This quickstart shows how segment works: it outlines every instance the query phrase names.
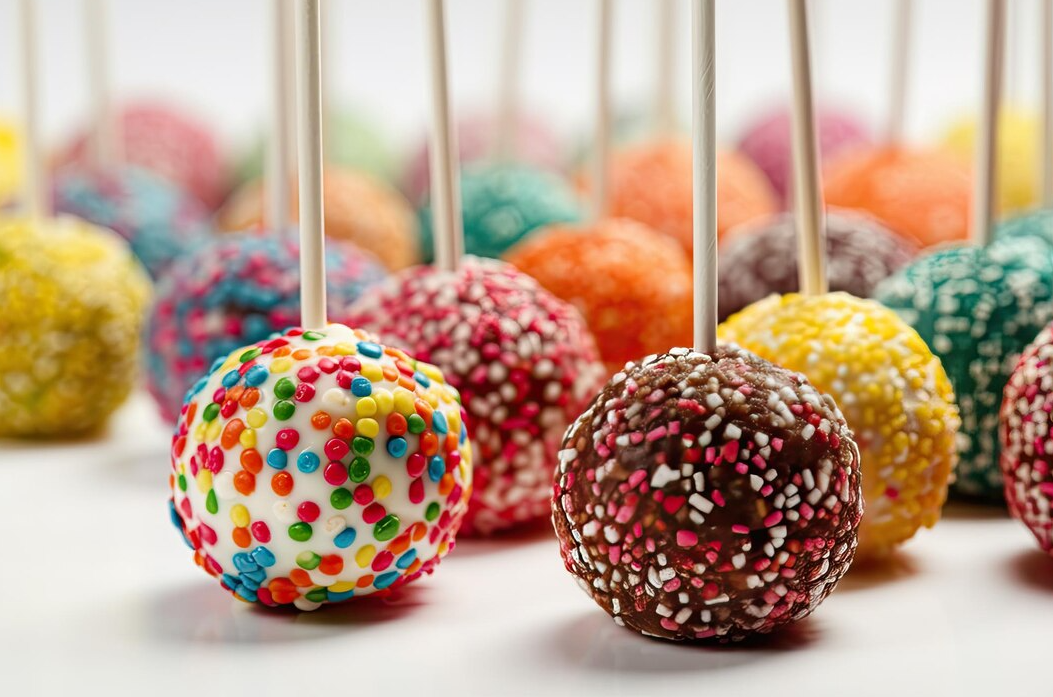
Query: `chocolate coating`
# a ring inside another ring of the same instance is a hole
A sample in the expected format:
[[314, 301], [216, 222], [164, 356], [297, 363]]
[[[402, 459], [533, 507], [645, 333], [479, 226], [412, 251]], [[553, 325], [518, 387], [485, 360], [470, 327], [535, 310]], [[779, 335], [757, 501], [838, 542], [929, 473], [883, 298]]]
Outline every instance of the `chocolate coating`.
[[767, 632], [808, 615], [831, 592], [854, 558], [863, 503], [858, 448], [834, 400], [813, 387], [802, 377], [730, 345], [708, 355], [680, 348], [629, 366], [616, 374], [568, 431], [560, 455], [553, 500], [553, 518], [564, 562], [584, 590], [620, 624], [649, 635], [676, 640], [716, 638], [725, 641]]
[[[784, 214], [761, 222], [748, 224], [730, 232], [720, 250], [719, 263], [719, 313], [722, 321], [739, 310], [774, 293], [785, 294], [798, 291], [797, 238], [793, 214]], [[868, 298], [878, 283], [911, 261], [918, 251], [916, 243], [895, 234], [875, 219], [865, 214], [846, 210], [828, 212], [826, 220], [827, 272], [831, 291], [843, 291], [857, 297]]]

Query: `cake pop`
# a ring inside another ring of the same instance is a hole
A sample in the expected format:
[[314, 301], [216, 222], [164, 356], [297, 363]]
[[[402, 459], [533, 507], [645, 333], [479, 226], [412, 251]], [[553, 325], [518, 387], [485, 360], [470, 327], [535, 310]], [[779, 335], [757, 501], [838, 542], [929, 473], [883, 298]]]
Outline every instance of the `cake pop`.
[[[247, 231], [213, 238], [173, 264], [159, 283], [145, 333], [147, 385], [166, 421], [175, 421], [188, 390], [213, 361], [241, 347], [264, 339], [271, 334], [296, 324], [299, 308], [299, 247], [294, 236], [280, 236], [258, 231]], [[373, 257], [352, 246], [331, 242], [327, 247], [327, 280], [329, 307], [335, 318], [345, 318], [347, 309], [366, 287], [384, 278], [383, 269]]]
[[532, 279], [502, 262], [468, 257], [451, 273], [431, 267], [415, 267], [366, 292], [350, 311], [348, 321], [401, 346], [417, 358], [439, 366], [460, 395], [469, 418], [469, 431], [476, 455], [473, 491], [463, 532], [488, 534], [543, 517], [549, 511], [552, 475], [561, 439], [569, 423], [582, 411], [605, 377], [594, 344], [578, 312], [544, 290]]
[[[215, 210], [223, 201], [228, 191], [226, 164], [215, 137], [205, 123], [189, 113], [161, 102], [143, 101], [126, 105], [120, 112], [113, 127], [120, 135], [118, 150], [121, 154], [120, 163], [138, 166], [153, 172], [193, 195], [211, 210]], [[89, 158], [90, 134], [86, 132], [75, 137], [57, 157], [56, 166], [60, 169], [71, 164], [86, 162]]]
[[[630, 146], [614, 154], [611, 162], [610, 183], [610, 215], [639, 221], [679, 242], [685, 250], [690, 251], [692, 209], [691, 202], [691, 159], [689, 142], [670, 139]], [[721, 235], [737, 225], [775, 213], [778, 207], [775, 195], [763, 174], [753, 163], [738, 153], [722, 152], [717, 157], [718, 185], [718, 226]]]
[[18, 132], [13, 123], [0, 118], [0, 208], [8, 203], [18, 191], [20, 184], [20, 174], [22, 167]]
[[132, 250], [155, 279], [176, 259], [210, 232], [210, 214], [203, 204], [166, 181], [144, 169], [126, 166], [108, 168], [80, 167], [68, 168], [56, 174], [53, 205], [58, 212], [73, 215], [115, 231], [130, 243]]
[[[581, 217], [581, 206], [572, 188], [555, 174], [524, 166], [495, 164], [491, 165], [477, 165], [465, 171], [461, 177], [462, 209], [466, 253], [496, 258], [536, 229], [551, 224], [578, 221]], [[430, 260], [434, 255], [434, 243], [431, 222], [431, 205], [428, 201], [420, 213], [424, 258]]]
[[[732, 230], [722, 242], [720, 253], [720, 319], [725, 319], [732, 314], [772, 293], [784, 294], [798, 290], [797, 248], [795, 223], [792, 215], [784, 214], [773, 218], [748, 224]], [[829, 282], [831, 289], [860, 297], [869, 297], [877, 283], [910, 261], [917, 252], [917, 247], [909, 240], [891, 232], [875, 219], [855, 211], [835, 210], [826, 215], [826, 236]]]
[[828, 205], [865, 211], [879, 218], [893, 231], [910, 238], [923, 247], [964, 240], [968, 233], [971, 180], [968, 169], [946, 153], [893, 146], [883, 146], [879, 148], [847, 152], [831, 161], [825, 171], [824, 197]]
[[960, 463], [954, 489], [964, 495], [996, 499], [1003, 496], [1003, 482], [999, 467], [998, 416], [1003, 390], [1020, 354], [1053, 317], [1053, 257], [1046, 242], [1027, 236], [992, 241], [995, 203], [995, 164], [997, 160], [997, 110], [1000, 76], [999, 36], [1003, 30], [1005, 6], [1001, 0], [989, 6], [984, 98], [981, 125], [981, 147], [978, 154], [973, 237], [975, 243], [941, 250], [920, 258], [878, 286], [875, 296], [911, 323], [941, 359], [952, 382], [961, 412], [963, 430], [959, 440]]
[[[366, 174], [334, 167], [327, 167], [324, 180], [326, 232], [332, 239], [351, 242], [374, 255], [390, 270], [397, 270], [416, 264], [420, 259], [416, 218], [407, 201], [392, 187]], [[217, 225], [220, 230], [235, 231], [257, 226], [263, 219], [265, 208], [264, 185], [260, 182], [253, 182], [235, 193], [217, 215]], [[290, 194], [296, 216], [296, 190], [293, 186]]]
[[1006, 385], [1000, 415], [1001, 468], [1004, 478], [1005, 497], [1012, 515], [1022, 521], [1034, 535], [1043, 551], [1053, 554], [1053, 518], [1050, 513], [1053, 502], [1053, 475], [1048, 462], [1051, 440], [1049, 415], [1053, 406], [1051, 363], [1053, 356], [1053, 332], [1048, 325], [1026, 349]]
[[679, 245], [636, 221], [614, 218], [582, 226], [555, 226], [539, 231], [509, 251], [506, 257], [509, 262], [536, 279], [547, 290], [580, 310], [599, 347], [600, 354], [610, 373], [617, 371], [626, 363], [689, 341], [691, 333], [691, 264]]
[[[791, 115], [788, 109], [780, 107], [765, 112], [746, 128], [738, 142], [737, 150], [750, 158], [765, 175], [784, 206], [788, 205], [792, 196], [790, 184], [791, 178], [791, 148], [790, 127]], [[870, 146], [870, 138], [867, 128], [853, 115], [846, 111], [827, 106], [817, 112], [820, 154], [824, 161], [841, 153]]]
[[10, 219], [0, 221], [0, 415], [0, 436], [69, 437], [97, 430], [126, 398], [136, 382], [139, 338], [150, 293], [149, 279], [126, 245], [116, 234], [72, 218], [50, 218], [37, 221]]
[[[999, 137], [998, 186], [999, 211], [1004, 215], [1032, 208], [1038, 203], [1040, 190], [1039, 172], [1041, 151], [1039, 140], [1040, 125], [1038, 115], [1024, 110], [1007, 108], [1000, 113], [1001, 124]], [[977, 127], [975, 119], [963, 119], [951, 125], [941, 140], [942, 146], [951, 154], [965, 164], [970, 162], [975, 149]]]

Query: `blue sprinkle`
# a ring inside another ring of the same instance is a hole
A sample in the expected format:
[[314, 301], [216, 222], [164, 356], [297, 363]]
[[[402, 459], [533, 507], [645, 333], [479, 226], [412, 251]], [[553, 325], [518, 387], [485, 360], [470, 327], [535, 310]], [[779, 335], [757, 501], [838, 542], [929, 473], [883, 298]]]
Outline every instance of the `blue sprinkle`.
[[396, 561], [396, 567], [400, 569], [406, 569], [411, 566], [416, 559], [417, 555], [417, 549], [411, 549], [405, 553]]
[[358, 342], [357, 347], [359, 352], [368, 357], [376, 359], [381, 357], [383, 352], [381, 347], [377, 344], [370, 342]]
[[421, 385], [426, 388], [430, 387], [431, 383], [430, 379], [425, 375], [418, 371], [414, 373], [414, 379]]
[[258, 585], [263, 583], [267, 576], [265, 569], [256, 569], [258, 570], [242, 572], [240, 577], [243, 579], [250, 579], [255, 583]]
[[209, 368], [208, 373], [211, 374], [217, 371], [227, 360], [227, 356], [221, 356], [216, 358]]
[[360, 376], [353, 379], [351, 385], [351, 390], [354, 395], [358, 397], [362, 397], [369, 396], [372, 391], [372, 387], [370, 381], [366, 378]]
[[253, 602], [257, 602], [257, 595], [255, 591], [248, 589], [245, 585], [241, 585], [236, 589], [235, 593], [242, 598], [248, 601]]
[[224, 573], [221, 578], [221, 580], [224, 586], [231, 590], [236, 589], [240, 585], [240, 581], [237, 577], [230, 574]]
[[226, 388], [231, 388], [237, 384], [240, 380], [241, 376], [238, 370], [234, 369], [224, 375], [222, 379], [222, 385]]
[[239, 589], [247, 589], [254, 592], [258, 590], [261, 585], [245, 574], [242, 574], [239, 578], [241, 585]]
[[281, 470], [286, 468], [287, 464], [287, 456], [286, 452], [278, 448], [274, 448], [269, 451], [266, 458], [267, 464], [276, 469]]
[[380, 589], [386, 588], [396, 581], [400, 574], [394, 571], [382, 574], [376, 577], [374, 584], [375, 588]]
[[311, 473], [317, 470], [320, 465], [320, 458], [314, 452], [307, 450], [303, 450], [297, 458], [297, 468], [304, 473]]
[[445, 464], [443, 460], [440, 456], [436, 455], [431, 458], [428, 467], [428, 471], [429, 479], [433, 482], [439, 482], [445, 472]]
[[272, 566], [276, 563], [276, 559], [273, 553], [267, 548], [262, 546], [258, 546], [251, 552], [251, 556], [260, 567], [268, 567]]
[[248, 554], [243, 552], [241, 552], [234, 555], [232, 560], [235, 568], [242, 572], [258, 570], [259, 566], [255, 560]]
[[327, 591], [327, 598], [329, 602], [340, 602], [351, 598], [354, 594], [354, 589], [342, 592], [334, 592], [330, 590]]
[[345, 549], [352, 545], [357, 536], [355, 529], [348, 527], [339, 533], [334, 539], [334, 543], [338, 548]]
[[467, 429], [463, 427], [463, 419], [462, 421], [462, 427], [460, 431], [459, 440], [459, 445], [463, 446], [467, 440]]
[[404, 438], [396, 436], [388, 439], [386, 448], [389, 455], [395, 458], [401, 458], [407, 452], [408, 446], [407, 442]]
[[443, 413], [437, 410], [433, 412], [432, 423], [432, 427], [436, 433], [445, 435], [448, 431], [448, 426], [447, 421]]
[[252, 387], [259, 386], [265, 382], [269, 374], [267, 368], [260, 365], [255, 365], [246, 372], [244, 377], [246, 384]]

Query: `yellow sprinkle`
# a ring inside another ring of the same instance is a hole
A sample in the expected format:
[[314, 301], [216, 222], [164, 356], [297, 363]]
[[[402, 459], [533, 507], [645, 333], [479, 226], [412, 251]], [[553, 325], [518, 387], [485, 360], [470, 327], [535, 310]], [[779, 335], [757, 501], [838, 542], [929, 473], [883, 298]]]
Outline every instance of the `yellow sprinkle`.
[[193, 433], [194, 439], [201, 442], [205, 441], [205, 433], [207, 426], [207, 422], [203, 421], [199, 421], [194, 428]]
[[328, 590], [334, 593], [341, 593], [355, 589], [355, 582], [340, 581], [329, 586], [328, 585]]
[[254, 448], [257, 441], [255, 429], [250, 428], [245, 428], [239, 436], [239, 442], [243, 448]]
[[455, 433], [459, 432], [461, 427], [460, 414], [459, 409], [451, 409], [444, 412], [447, 420], [449, 430], [451, 433]]
[[254, 407], [246, 414], [246, 420], [249, 427], [254, 428], [260, 428], [267, 422], [268, 417], [265, 411], [258, 407]]
[[358, 421], [356, 425], [356, 430], [359, 435], [369, 438], [376, 438], [379, 432], [379, 424], [375, 419], [369, 418], [363, 418]]
[[435, 365], [424, 363], [418, 363], [417, 366], [418, 370], [432, 380], [441, 384], [445, 382], [443, 374]]
[[287, 356], [283, 356], [273, 360], [270, 366], [270, 371], [272, 374], [277, 373], [283, 373], [289, 371], [293, 365], [293, 360]]
[[221, 419], [217, 418], [208, 423], [205, 433], [205, 441], [214, 441], [218, 439], [221, 433], [224, 424]]
[[391, 414], [394, 408], [394, 399], [390, 391], [383, 389], [378, 389], [373, 392], [372, 396], [376, 403], [379, 415], [384, 416]]
[[231, 521], [238, 527], [247, 527], [251, 521], [249, 513], [246, 507], [241, 504], [236, 504], [231, 508], [230, 515]]
[[357, 413], [359, 417], [371, 417], [377, 413], [377, 402], [371, 397], [366, 396], [359, 399], [356, 406]]
[[413, 393], [403, 387], [399, 387], [395, 389], [394, 402], [395, 410], [400, 414], [407, 417], [415, 413], [415, 397]]
[[366, 363], [362, 366], [360, 371], [363, 377], [367, 378], [371, 382], [381, 382], [384, 378], [382, 368], [377, 363]]
[[375, 479], [372, 486], [374, 494], [377, 499], [383, 499], [390, 495], [392, 488], [392, 483], [386, 476], [382, 475]]
[[196, 478], [196, 482], [200, 493], [205, 494], [212, 488], [213, 477], [211, 471], [206, 469], [200, 469]]
[[357, 552], [355, 556], [356, 563], [362, 568], [364, 568], [369, 565], [375, 555], [376, 551], [375, 547], [372, 545], [366, 545]]
[[356, 345], [344, 342], [342, 342], [337, 344], [333, 347], [336, 354], [343, 355], [353, 355], [357, 353]]

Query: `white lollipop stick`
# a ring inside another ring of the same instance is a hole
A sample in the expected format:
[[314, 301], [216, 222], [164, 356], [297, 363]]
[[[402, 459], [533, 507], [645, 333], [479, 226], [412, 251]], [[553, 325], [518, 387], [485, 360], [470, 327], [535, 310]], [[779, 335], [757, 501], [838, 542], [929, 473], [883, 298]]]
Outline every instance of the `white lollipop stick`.
[[524, 16], [524, 0], [506, 0], [503, 33], [503, 41], [499, 73], [496, 154], [499, 161], [508, 161], [514, 159], [517, 149], [517, 135], [518, 105], [522, 39]]
[[297, 63], [295, 33], [296, 21], [296, 12], [295, 3], [287, 0], [282, 3], [283, 11], [283, 17], [282, 21], [287, 33], [283, 39], [284, 51], [283, 61], [284, 65], [283, 78], [285, 82], [285, 91], [291, 98], [286, 101], [286, 143], [287, 147], [285, 158], [288, 168], [287, 179], [292, 181], [297, 179], [298, 158], [297, 143], [298, 138], [297, 119], [297, 107], [295, 98], [297, 79]]
[[323, 153], [327, 161], [332, 159], [332, 142], [334, 108], [333, 103], [333, 86], [334, 82], [333, 67], [338, 63], [334, 59], [336, 45], [332, 38], [334, 25], [337, 15], [334, 9], [337, 3], [332, 0], [322, 0], [321, 10], [326, 19], [322, 26], [322, 61], [321, 65], [322, 79], [322, 115]]
[[607, 216], [609, 205], [609, 164], [611, 108], [610, 101], [610, 78], [612, 17], [613, 13], [612, 0], [599, 0], [599, 15], [597, 43], [596, 99], [595, 110], [595, 140], [592, 179], [593, 215], [597, 220]]
[[658, 0], [657, 10], [658, 14], [657, 29], [656, 82], [654, 116], [656, 132], [663, 136], [674, 133], [677, 127], [675, 77], [676, 69], [676, 0]]
[[983, 69], [984, 77], [979, 126], [979, 135], [976, 146], [975, 181], [972, 237], [975, 244], [983, 246], [989, 244], [993, 238], [997, 176], [996, 165], [997, 159], [998, 115], [1000, 105], [1006, 17], [1005, 0], [988, 0], [985, 29], [985, 51]]
[[85, 10], [85, 27], [92, 120], [94, 126], [89, 144], [93, 161], [97, 167], [117, 161], [117, 141], [112, 108], [110, 71], [108, 49], [107, 12], [108, 8], [106, 0], [89, 0]]
[[894, 12], [894, 24], [890, 84], [890, 105], [886, 139], [889, 144], [896, 145], [904, 141], [905, 131], [906, 97], [911, 59], [911, 40], [913, 17], [912, 0], [896, 0]]
[[272, 58], [270, 128], [266, 152], [267, 224], [273, 232], [283, 232], [290, 223], [289, 207], [289, 176], [290, 168], [288, 156], [292, 148], [289, 142], [290, 123], [288, 106], [291, 100], [284, 59], [288, 52], [289, 34], [285, 26], [285, 13], [283, 6], [287, 4], [287, 0], [272, 0]]
[[35, 0], [21, 0], [20, 4], [22, 43], [22, 65], [23, 133], [25, 148], [23, 160], [25, 197], [24, 206], [28, 215], [35, 219], [50, 217], [49, 184], [43, 160], [39, 118], [37, 42]]
[[1041, 45], [1042, 65], [1041, 72], [1042, 86], [1041, 90], [1043, 123], [1041, 157], [1042, 204], [1045, 209], [1053, 208], [1053, 0], [1041, 0]]
[[456, 138], [453, 128], [449, 101], [444, 2], [440, 0], [426, 0], [431, 69], [432, 101], [432, 132], [430, 152], [430, 180], [432, 184], [432, 211], [435, 234], [436, 266], [442, 270], [455, 271], [463, 253], [463, 229], [461, 215]]
[[303, 329], [320, 329], [326, 327], [326, 289], [324, 247], [324, 222], [321, 96], [320, 0], [299, 0], [296, 24], [298, 137], [299, 163], [300, 255], [302, 322]]
[[825, 261], [826, 254], [824, 217], [819, 175], [817, 139], [812, 92], [810, 54], [808, 40], [808, 19], [807, 0], [789, 0], [791, 58], [793, 74], [793, 106], [792, 110], [795, 210], [798, 236], [799, 282], [801, 292], [807, 295], [825, 294], [828, 289]]
[[717, 285], [717, 229], [715, 95], [716, 84], [715, 57], [715, 0], [694, 0], [692, 16], [693, 134], [693, 217], [694, 311], [694, 349], [709, 353], [716, 348], [716, 330], [718, 322]]

